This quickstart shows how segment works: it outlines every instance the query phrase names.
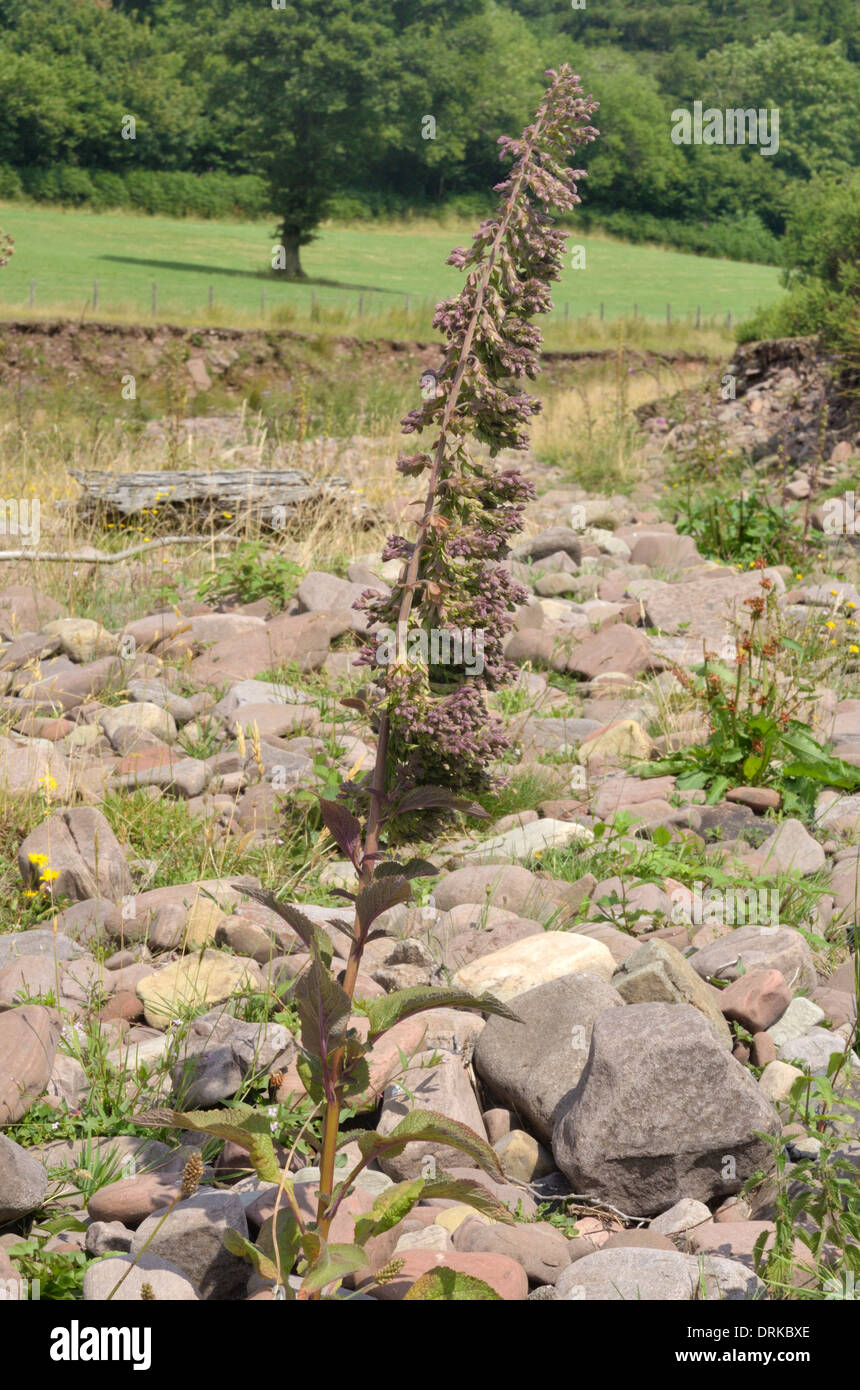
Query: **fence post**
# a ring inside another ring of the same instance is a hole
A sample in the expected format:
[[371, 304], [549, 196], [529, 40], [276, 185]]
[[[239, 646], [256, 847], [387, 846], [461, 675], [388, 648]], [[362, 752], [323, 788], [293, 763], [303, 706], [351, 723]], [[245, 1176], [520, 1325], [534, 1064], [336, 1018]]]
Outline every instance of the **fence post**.
[[210, 284], [208, 292], [208, 301], [209, 309], [212, 310], [214, 305], [214, 286]]
[[312, 320], [316, 321], [318, 314], [317, 296], [315, 291], [312, 291], [311, 316]]
[[731, 327], [732, 318], [731, 311], [728, 311], [726, 321], [726, 326], [729, 330]]
[[407, 292], [406, 297], [406, 314], [409, 315], [411, 311], [411, 296]]
[[93, 308], [94, 312], [98, 309], [98, 282], [99, 281], [95, 280], [93, 286]]
[[360, 320], [363, 316], [364, 297], [361, 294], [359, 298], [358, 311], [358, 317]]
[[600, 321], [603, 322], [605, 316], [604, 311], [605, 305], [604, 307], [604, 302], [600, 301]]
[[667, 326], [671, 326], [671, 305], [667, 302], [666, 311], [666, 316]]
[[31, 278], [29, 286], [29, 307], [32, 309], [35, 303], [35, 281]]
[[638, 318], [638, 304], [634, 303], [633, 310], [633, 317], [634, 321]]
[[152, 313], [154, 316], [157, 312], [157, 282], [153, 282], [152, 287]]
[[565, 301], [564, 312], [564, 319], [566, 325], [569, 320], [569, 303]]
[[701, 326], [701, 306], [697, 304], [696, 319], [696, 329], [699, 329]]

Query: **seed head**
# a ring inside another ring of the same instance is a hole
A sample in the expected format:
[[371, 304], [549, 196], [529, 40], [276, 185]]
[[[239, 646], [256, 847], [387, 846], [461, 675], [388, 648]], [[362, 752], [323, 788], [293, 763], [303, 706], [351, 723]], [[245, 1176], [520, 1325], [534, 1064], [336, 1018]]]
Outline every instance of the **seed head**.
[[203, 1175], [204, 1167], [201, 1155], [197, 1152], [191, 1155], [186, 1162], [182, 1172], [181, 1195], [183, 1199], [192, 1197], [198, 1189]]

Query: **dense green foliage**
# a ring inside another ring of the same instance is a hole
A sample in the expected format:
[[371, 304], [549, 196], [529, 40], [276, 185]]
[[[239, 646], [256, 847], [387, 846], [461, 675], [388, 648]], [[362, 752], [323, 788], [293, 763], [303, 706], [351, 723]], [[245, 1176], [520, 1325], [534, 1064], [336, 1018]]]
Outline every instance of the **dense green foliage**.
[[[326, 212], [367, 216], [434, 207], [449, 199], [480, 199], [498, 176], [495, 139], [540, 92], [544, 67], [568, 60], [599, 99], [599, 140], [590, 155], [584, 209], [624, 237], [664, 240], [693, 251], [772, 261], [796, 192], [819, 180], [848, 177], [860, 157], [860, 79], [853, 0], [766, 0], [752, 8], [743, 0], [665, 0], [633, 6], [614, 0], [578, 9], [550, 0], [168, 0], [65, 0], [0, 0], [0, 196], [215, 216], [275, 212], [284, 242], [303, 245]], [[780, 108], [779, 149], [767, 158], [753, 145], [677, 145], [669, 138], [673, 111], [698, 101], [719, 109]], [[135, 119], [135, 139], [123, 138], [123, 120]]]
[[790, 293], [743, 324], [740, 335], [743, 339], [818, 333], [826, 344], [839, 351], [856, 372], [860, 369], [860, 173], [846, 181], [818, 180], [795, 198], [782, 244], [783, 283]]

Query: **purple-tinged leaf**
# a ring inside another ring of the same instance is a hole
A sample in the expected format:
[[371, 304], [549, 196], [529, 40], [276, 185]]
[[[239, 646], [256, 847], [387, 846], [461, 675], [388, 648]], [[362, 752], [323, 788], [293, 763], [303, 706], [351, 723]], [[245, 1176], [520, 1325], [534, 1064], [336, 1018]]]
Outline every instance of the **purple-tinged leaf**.
[[231, 885], [276, 913], [290, 925], [311, 953], [316, 951], [326, 963], [330, 962], [334, 953], [332, 942], [323, 929], [309, 919], [295, 906], [281, 902], [271, 893], [266, 890], [242, 884]]
[[351, 1000], [342, 987], [329, 974], [318, 959], [314, 959], [309, 970], [301, 977], [293, 993], [293, 998], [300, 1017], [302, 1047], [310, 1056], [320, 1058], [325, 1066], [325, 1059], [345, 1042], [351, 1009]]
[[355, 900], [356, 911], [362, 934], [367, 932], [376, 918], [393, 906], [410, 901], [412, 897], [412, 889], [408, 880], [398, 875], [374, 880], [360, 891]]
[[393, 861], [379, 865], [376, 870], [374, 876], [376, 878], [391, 876], [399, 874], [406, 879], [410, 879], [418, 877], [434, 877], [441, 871], [428, 861], [418, 858], [414, 858], [403, 864]]
[[322, 819], [332, 838], [354, 867], [357, 867], [361, 845], [361, 825], [357, 818], [344, 806], [337, 802], [320, 798], [319, 804]]
[[436, 786], [418, 786], [408, 791], [402, 796], [394, 809], [392, 814], [403, 815], [419, 810], [436, 809], [462, 813], [485, 819], [490, 819], [489, 814], [477, 803], [458, 796], [447, 788]]

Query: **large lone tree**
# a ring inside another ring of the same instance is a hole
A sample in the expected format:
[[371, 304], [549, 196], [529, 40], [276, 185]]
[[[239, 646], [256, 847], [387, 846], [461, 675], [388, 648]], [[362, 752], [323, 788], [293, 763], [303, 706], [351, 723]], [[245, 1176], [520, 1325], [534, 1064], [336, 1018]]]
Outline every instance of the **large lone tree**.
[[242, 4], [231, 12], [225, 51], [230, 70], [225, 74], [225, 99], [241, 117], [244, 144], [251, 164], [267, 177], [284, 252], [283, 274], [291, 278], [303, 277], [299, 249], [311, 240], [315, 229], [325, 215], [327, 203], [347, 175], [366, 164], [386, 135], [386, 122], [396, 98], [395, 4], [387, 0], [288, 0], [284, 8]]

